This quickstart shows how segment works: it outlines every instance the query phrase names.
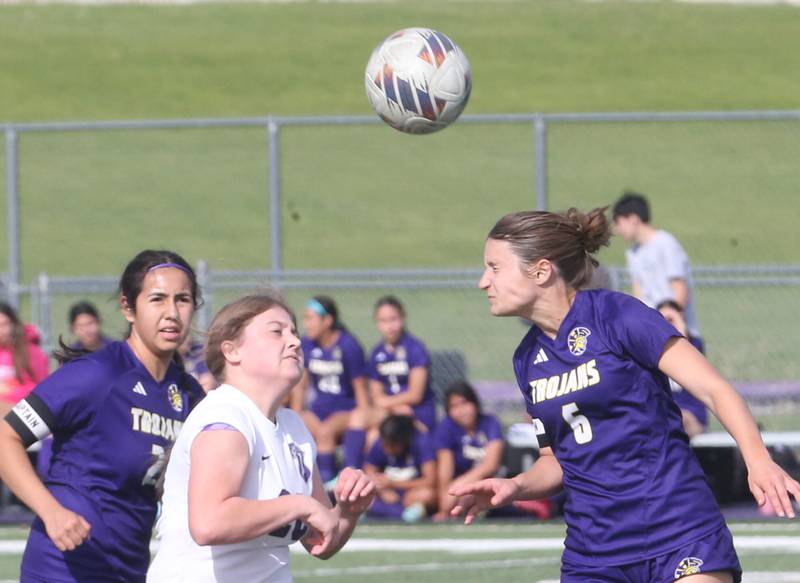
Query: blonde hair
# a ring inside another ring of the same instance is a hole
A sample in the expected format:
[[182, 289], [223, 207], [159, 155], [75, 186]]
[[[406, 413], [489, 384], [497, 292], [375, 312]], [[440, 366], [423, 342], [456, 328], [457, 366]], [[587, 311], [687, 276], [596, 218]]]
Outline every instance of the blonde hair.
[[527, 211], [511, 213], [500, 219], [489, 233], [488, 238], [498, 240], [508, 241], [514, 253], [524, 262], [529, 264], [544, 259], [551, 261], [556, 267], [561, 276], [569, 286], [578, 289], [588, 283], [598, 262], [593, 256], [601, 247], [609, 244], [611, 233], [610, 223], [605, 215], [606, 207], [601, 207], [585, 213], [573, 207], [564, 213], [556, 213], [544, 211]]
[[276, 292], [269, 291], [247, 295], [224, 306], [215, 316], [208, 330], [205, 354], [205, 359], [209, 370], [216, 380], [221, 383], [225, 381], [225, 368], [226, 360], [222, 352], [221, 346], [223, 342], [237, 340], [246, 326], [258, 315], [274, 307], [278, 307], [286, 311], [290, 316], [293, 322], [296, 322], [295, 314], [282, 297]]

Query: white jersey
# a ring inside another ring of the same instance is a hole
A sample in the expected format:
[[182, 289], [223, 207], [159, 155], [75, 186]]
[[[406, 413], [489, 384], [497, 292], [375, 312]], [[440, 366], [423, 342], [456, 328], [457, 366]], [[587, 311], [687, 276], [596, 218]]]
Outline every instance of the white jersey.
[[312, 495], [312, 473], [315, 465], [316, 447], [312, 437], [300, 418], [294, 411], [282, 408], [277, 412], [275, 424], [268, 420], [251, 399], [234, 387], [224, 384], [208, 394], [189, 415], [176, 441], [166, 470], [162, 513], [157, 525], [159, 548], [147, 576], [148, 583], [228, 583], [291, 582], [288, 545], [297, 540], [305, 533], [305, 526], [299, 521], [252, 540], [235, 544], [202, 546], [195, 543], [189, 532], [187, 495], [190, 470], [190, 449], [195, 438], [206, 426], [222, 423], [233, 427], [243, 435], [247, 442], [250, 454], [250, 462], [243, 480], [240, 494], [243, 498], [266, 500], [289, 494]]

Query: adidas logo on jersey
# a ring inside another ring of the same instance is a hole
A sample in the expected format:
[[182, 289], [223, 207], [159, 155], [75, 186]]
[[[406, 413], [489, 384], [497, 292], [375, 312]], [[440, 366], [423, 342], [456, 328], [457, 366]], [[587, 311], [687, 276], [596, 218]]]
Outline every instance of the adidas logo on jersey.
[[540, 348], [534, 361], [533, 362], [534, 365], [544, 363], [542, 362], [546, 362], [549, 360], [543, 348]]
[[144, 387], [141, 382], [137, 382], [135, 386], [132, 388], [133, 392], [147, 397], [147, 393]]

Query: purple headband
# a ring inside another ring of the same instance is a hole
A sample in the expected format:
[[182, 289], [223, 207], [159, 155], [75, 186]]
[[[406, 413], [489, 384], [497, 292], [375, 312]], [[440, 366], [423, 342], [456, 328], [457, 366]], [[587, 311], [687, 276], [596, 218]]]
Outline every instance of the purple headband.
[[192, 272], [184, 266], [179, 264], [170, 262], [161, 263], [148, 268], [147, 272], [150, 272], [156, 269], [163, 268], [176, 268], [182, 271], [191, 276], [192, 276]]

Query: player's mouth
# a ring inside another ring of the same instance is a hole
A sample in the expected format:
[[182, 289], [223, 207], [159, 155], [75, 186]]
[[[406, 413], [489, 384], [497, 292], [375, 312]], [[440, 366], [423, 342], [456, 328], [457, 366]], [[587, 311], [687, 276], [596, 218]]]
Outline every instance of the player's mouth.
[[168, 327], [160, 328], [159, 333], [163, 339], [168, 341], [175, 342], [179, 341], [181, 336], [181, 328], [173, 326]]

